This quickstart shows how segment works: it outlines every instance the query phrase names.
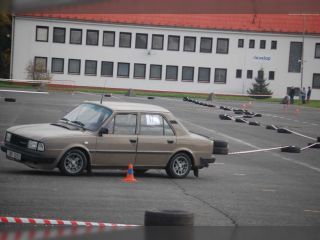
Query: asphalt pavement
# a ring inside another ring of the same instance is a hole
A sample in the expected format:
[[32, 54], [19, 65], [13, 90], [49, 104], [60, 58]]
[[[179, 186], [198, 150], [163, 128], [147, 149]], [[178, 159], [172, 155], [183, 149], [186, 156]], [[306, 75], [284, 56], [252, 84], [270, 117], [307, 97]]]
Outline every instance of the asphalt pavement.
[[[67, 177], [62, 175], [56, 170], [51, 172], [34, 170], [23, 165], [6, 159], [4, 153], [0, 152], [0, 216], [26, 217], [135, 224], [143, 224], [145, 210], [157, 209], [175, 209], [191, 211], [195, 214], [195, 225], [200, 226], [316, 226], [320, 224], [320, 149], [307, 149], [299, 153], [284, 153], [279, 150], [231, 155], [217, 155], [217, 162], [209, 167], [201, 170], [199, 178], [194, 177], [192, 173], [185, 179], [177, 180], [168, 178], [163, 170], [152, 170], [137, 178], [138, 182], [134, 184], [122, 183], [125, 171], [113, 170], [95, 170], [91, 176]], [[291, 145], [305, 147], [320, 135], [320, 110], [294, 106], [284, 107], [280, 104], [250, 102], [214, 101], [217, 106], [246, 107], [251, 111], [262, 114], [262, 118], [253, 118], [265, 125], [270, 124], [289, 128], [299, 134], [281, 134], [261, 126], [253, 126], [243, 123], [220, 120], [218, 114], [235, 114], [220, 109], [201, 106], [175, 99], [156, 97], [152, 100], [145, 97], [129, 97], [114, 95], [104, 101], [126, 101], [156, 104], [169, 109], [190, 130], [216, 139], [229, 141], [229, 152], [249, 151]], [[84, 100], [99, 100], [101, 95], [80, 93], [60, 93], [38, 94], [0, 92], [0, 138], [3, 139], [6, 128], [14, 125], [50, 122], [55, 122]], [[15, 97], [17, 102], [4, 102], [4, 97]]]

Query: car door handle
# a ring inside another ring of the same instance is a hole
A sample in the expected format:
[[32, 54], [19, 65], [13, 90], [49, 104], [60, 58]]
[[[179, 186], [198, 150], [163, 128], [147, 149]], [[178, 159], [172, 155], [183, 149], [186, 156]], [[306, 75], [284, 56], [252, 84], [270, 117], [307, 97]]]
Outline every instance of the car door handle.
[[130, 143], [136, 143], [138, 141], [135, 139], [130, 139], [130, 141], [129, 139]]
[[169, 144], [173, 144], [174, 142], [174, 140], [167, 140], [168, 145]]

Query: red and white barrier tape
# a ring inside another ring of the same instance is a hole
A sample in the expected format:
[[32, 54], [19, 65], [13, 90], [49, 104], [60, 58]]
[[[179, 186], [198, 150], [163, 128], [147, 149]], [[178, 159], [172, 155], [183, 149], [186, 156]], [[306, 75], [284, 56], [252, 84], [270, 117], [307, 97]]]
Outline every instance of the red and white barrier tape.
[[4, 217], [0, 216], [0, 223], [8, 223], [29, 224], [35, 224], [56, 225], [61, 225], [82, 226], [87, 226], [92, 227], [90, 226], [103, 227], [132, 227], [137, 226], [139, 225], [121, 224], [108, 223], [90, 222], [78, 221], [60, 220], [44, 219], [30, 218], [10, 217]]

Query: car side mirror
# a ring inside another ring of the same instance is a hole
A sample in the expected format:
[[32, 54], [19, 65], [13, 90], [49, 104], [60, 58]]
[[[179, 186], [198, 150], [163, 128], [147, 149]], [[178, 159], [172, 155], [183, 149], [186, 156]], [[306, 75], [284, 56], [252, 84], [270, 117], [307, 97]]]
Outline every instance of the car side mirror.
[[100, 137], [104, 135], [104, 134], [108, 134], [109, 132], [108, 128], [101, 128], [99, 132], [99, 135]]

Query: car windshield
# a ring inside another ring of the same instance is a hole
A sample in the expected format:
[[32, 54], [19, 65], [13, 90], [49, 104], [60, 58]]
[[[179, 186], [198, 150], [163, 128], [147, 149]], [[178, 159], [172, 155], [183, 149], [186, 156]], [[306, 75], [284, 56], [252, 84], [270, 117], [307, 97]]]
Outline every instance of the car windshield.
[[87, 130], [94, 131], [98, 129], [101, 125], [112, 113], [111, 109], [94, 104], [89, 103], [85, 103], [80, 105], [74, 109], [69, 113], [60, 120], [62, 120], [68, 123], [80, 126], [82, 128]]

